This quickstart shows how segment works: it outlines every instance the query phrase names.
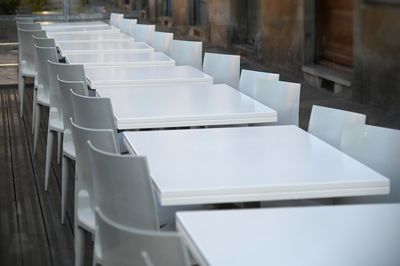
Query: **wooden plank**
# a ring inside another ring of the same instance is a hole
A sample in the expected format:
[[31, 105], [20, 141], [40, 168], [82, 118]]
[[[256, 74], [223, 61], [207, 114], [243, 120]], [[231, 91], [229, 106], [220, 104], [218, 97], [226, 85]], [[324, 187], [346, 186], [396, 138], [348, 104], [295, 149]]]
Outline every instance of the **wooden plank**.
[[[33, 173], [43, 212], [43, 220], [46, 227], [47, 236], [50, 246], [50, 251], [54, 266], [55, 265], [73, 265], [74, 260], [73, 251], [73, 215], [66, 220], [66, 224], [62, 225], [60, 222], [60, 208], [61, 197], [60, 188], [61, 166], [57, 164], [54, 159], [52, 166], [52, 170], [50, 176], [49, 188], [47, 192], [44, 191], [44, 174], [46, 150], [46, 143], [48, 112], [47, 110], [43, 110], [42, 121], [46, 121], [42, 125], [40, 132], [41, 134], [39, 138], [37, 155], [32, 158]], [[24, 126], [26, 130], [26, 137], [30, 152], [33, 153], [33, 137], [31, 134], [31, 126], [32, 94], [30, 90], [27, 96], [26, 109], [28, 111], [24, 117]], [[70, 194], [70, 200], [73, 200], [73, 194]], [[56, 148], [53, 153], [56, 154]]]
[[14, 179], [12, 170], [12, 166], [10, 144], [9, 128], [7, 115], [6, 93], [8, 92], [4, 89], [0, 91], [0, 265], [22, 265], [21, 249], [20, 240], [18, 229], [17, 208], [14, 190]]

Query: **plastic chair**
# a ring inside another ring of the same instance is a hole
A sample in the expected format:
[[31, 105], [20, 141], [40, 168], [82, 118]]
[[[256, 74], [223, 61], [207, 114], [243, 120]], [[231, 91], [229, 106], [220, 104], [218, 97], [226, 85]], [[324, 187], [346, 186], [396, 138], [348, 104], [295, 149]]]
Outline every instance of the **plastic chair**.
[[142, 230], [121, 225], [114, 220], [106, 216], [96, 207], [96, 234], [94, 246], [94, 258], [93, 265], [99, 264], [105, 266], [145, 265], [148, 266], [152, 265], [177, 266], [190, 266], [189, 257], [182, 240], [179, 234], [171, 232], [157, 232], [146, 230]]
[[57, 52], [55, 47], [39, 47], [35, 45], [35, 68], [36, 72], [35, 79], [36, 86], [34, 90], [33, 101], [33, 110], [32, 119], [33, 121], [32, 128], [34, 132], [34, 146], [33, 151], [34, 155], [36, 155], [38, 139], [39, 135], [41, 111], [42, 107], [50, 107], [50, 88], [48, 68], [48, 61], [57, 61]]
[[299, 110], [300, 94], [301, 84], [295, 83], [285, 82], [273, 80], [268, 80], [258, 79], [255, 84], [255, 88], [254, 99], [277, 111], [278, 120], [274, 125], [298, 125], [299, 121]]
[[33, 37], [34, 43], [36, 46], [41, 47], [56, 47], [55, 40], [52, 38], [44, 38], [38, 37], [34, 35]]
[[253, 98], [254, 94], [255, 81], [258, 79], [275, 80], [279, 80], [279, 74], [264, 72], [242, 69], [239, 81], [239, 90], [243, 93]]
[[41, 26], [40, 23], [27, 22], [23, 21], [16, 21], [17, 29], [26, 30], [41, 30]]
[[123, 18], [120, 23], [119, 26], [121, 32], [127, 34], [134, 30], [135, 25], [137, 24], [137, 20], [135, 19], [129, 19]]
[[62, 135], [64, 130], [63, 115], [63, 105], [57, 76], [64, 80], [73, 81], [85, 81], [84, 65], [65, 64], [48, 61], [48, 66], [50, 90], [50, 105], [47, 142], [45, 173], [45, 190], [47, 191], [50, 169], [53, 147], [54, 136], [57, 132], [58, 140], [58, 146], [57, 161], [61, 162], [62, 142]]
[[153, 35], [155, 31], [155, 25], [142, 25], [138, 24], [133, 27], [133, 30], [130, 31], [129, 35], [133, 36], [136, 42], [144, 42], [150, 45], [152, 44]]
[[161, 32], [159, 32], [155, 31], [153, 35], [152, 45], [155, 50], [161, 52], [165, 53], [163, 54], [168, 54], [170, 50], [171, 45], [173, 38], [173, 33]]
[[58, 77], [57, 77], [59, 84], [60, 92], [63, 99], [63, 121], [64, 125], [63, 140], [62, 165], [61, 192], [61, 223], [64, 224], [65, 218], [68, 187], [69, 175], [69, 169], [72, 162], [76, 160], [75, 148], [71, 132], [71, 125], [70, 118], [73, 117], [72, 103], [71, 94], [71, 90], [78, 94], [83, 95], [87, 95], [87, 90], [84, 82], [80, 81], [71, 82], [62, 80]]
[[202, 71], [202, 42], [190, 41], [172, 40], [171, 45], [170, 54], [169, 52], [170, 57], [174, 59], [177, 65], [188, 65], [196, 68]]
[[[75, 265], [83, 265], [85, 249], [85, 231], [89, 232], [93, 234], [95, 229], [95, 219], [94, 210], [95, 204], [93, 188], [93, 178], [96, 177], [93, 173], [90, 161], [90, 151], [87, 142], [89, 141], [98, 147], [105, 151], [118, 153], [117, 143], [115, 141], [114, 131], [110, 129], [93, 129], [81, 127], [75, 124], [71, 118], [71, 130], [76, 152], [76, 165], [75, 200], [75, 214], [74, 231]], [[107, 197], [108, 193], [104, 196]]]
[[115, 27], [119, 28], [119, 25], [123, 19], [124, 14], [116, 13], [110, 13], [110, 25]]
[[377, 196], [355, 197], [338, 199], [334, 202], [338, 203], [349, 203], [353, 204], [358, 203], [400, 203], [400, 165], [399, 161], [400, 155], [400, 130], [386, 128], [359, 124], [349, 126], [344, 129], [341, 144], [341, 150], [345, 153], [357, 160], [390, 179], [390, 194]]
[[366, 120], [366, 116], [362, 114], [331, 108], [313, 105], [308, 128], [308, 132], [317, 137], [336, 148], [340, 149], [341, 142], [343, 131], [346, 127], [351, 125], [358, 124], [365, 124]]
[[18, 17], [20, 16], [16, 17], [16, 22], [23, 23], [32, 23], [34, 22], [32, 17]]
[[40, 37], [46, 37], [45, 31], [39, 30], [26, 30], [18, 29], [19, 53], [19, 60], [18, 83], [18, 87], [20, 103], [20, 108], [21, 118], [23, 115], [23, 105], [25, 86], [25, 78], [30, 77], [34, 78], [35, 76], [34, 45], [32, 36], [34, 35]]
[[226, 84], [234, 88], [238, 89], [239, 78], [240, 72], [240, 56], [236, 55], [231, 55], [211, 53], [205, 53], [204, 57], [203, 66], [203, 72], [204, 72], [210, 75], [214, 78], [214, 83], [219, 84]]

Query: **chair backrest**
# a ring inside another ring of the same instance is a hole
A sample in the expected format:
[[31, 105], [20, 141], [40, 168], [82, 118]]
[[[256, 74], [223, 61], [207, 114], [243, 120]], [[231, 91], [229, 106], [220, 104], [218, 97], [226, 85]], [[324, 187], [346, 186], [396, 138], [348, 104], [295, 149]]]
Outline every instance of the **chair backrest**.
[[33, 36], [34, 44], [39, 47], [56, 47], [55, 40], [51, 38], [44, 38]]
[[16, 21], [17, 29], [26, 30], [41, 30], [41, 26], [40, 23], [27, 22], [23, 21], [22, 22]]
[[16, 17], [16, 22], [25, 23], [32, 23], [34, 22], [32, 17], [22, 17], [18, 16], [20, 17]]
[[138, 24], [133, 27], [133, 31], [131, 31], [129, 35], [133, 36], [135, 40], [136, 41], [141, 42], [145, 42], [150, 45], [152, 44], [153, 35], [155, 31], [155, 25], [144, 25]]
[[159, 223], [156, 204], [150, 176], [146, 160], [146, 158], [139, 156], [124, 155], [109, 153], [101, 150], [89, 143], [92, 170], [95, 176], [94, 181], [95, 205], [108, 217], [112, 217], [117, 222], [122, 225], [147, 230], [159, 230]]
[[366, 120], [366, 116], [362, 114], [331, 108], [313, 105], [308, 128], [308, 132], [310, 133], [336, 148], [340, 149], [341, 141], [344, 128], [351, 125], [356, 124], [365, 124]]
[[134, 265], [144, 265], [148, 266], [152, 265], [175, 266], [190, 266], [189, 258], [180, 235], [175, 232], [158, 232], [127, 227], [119, 224], [112, 218], [108, 217], [100, 210], [96, 207], [96, 219], [97, 225], [95, 235], [96, 235], [94, 252], [95, 262], [104, 266], [113, 265], [123, 266]]
[[170, 54], [169, 52], [170, 57], [174, 59], [177, 65], [188, 65], [196, 68], [202, 71], [202, 42], [192, 41], [172, 40], [171, 45]]
[[76, 191], [80, 191], [82, 190], [87, 191], [92, 209], [94, 210], [95, 205], [93, 181], [97, 176], [93, 175], [90, 159], [90, 150], [87, 142], [89, 141], [98, 147], [108, 152], [117, 153], [119, 152], [116, 141], [116, 137], [113, 130], [109, 129], [93, 129], [81, 127], [75, 124], [73, 120], [70, 117], [71, 130], [73, 142], [75, 147], [76, 157], [76, 176], [78, 177], [78, 181], [76, 184]]
[[276, 124], [279, 125], [298, 125], [299, 121], [299, 114], [300, 94], [301, 84], [271, 80], [258, 79], [255, 84], [255, 88], [254, 99], [260, 102], [273, 109], [277, 112], [278, 120]]
[[57, 109], [58, 119], [63, 122], [63, 101], [60, 90], [59, 83], [57, 79], [57, 75], [61, 80], [76, 81], [80, 81], [85, 82], [85, 74], [83, 65], [75, 64], [71, 64], [57, 63], [53, 61], [48, 61], [49, 82], [50, 88], [50, 107], [54, 107]]
[[361, 202], [364, 203], [372, 203], [377, 202], [381, 203], [386, 202], [393, 202], [400, 203], [400, 130], [391, 129], [362, 124], [347, 126], [343, 131], [341, 146], [342, 151], [364, 164], [390, 179], [390, 194], [388, 195], [351, 198], [345, 200], [348, 202], [353, 203]]
[[35, 63], [34, 59], [34, 54], [35, 52], [33, 36], [34, 35], [38, 37], [46, 37], [45, 31], [39, 30], [24, 30], [18, 29], [19, 52], [19, 56], [20, 64], [24, 65], [28, 68], [34, 70]]
[[49, 77], [48, 68], [48, 61], [57, 61], [57, 52], [55, 47], [39, 47], [35, 44], [35, 81], [37, 86], [42, 88], [42, 92], [48, 97], [49, 97], [50, 89]]
[[119, 27], [119, 25], [122, 20], [124, 15], [119, 13], [110, 13], [110, 25], [115, 27]]
[[232, 55], [211, 53], [205, 53], [204, 57], [203, 66], [203, 71], [208, 74], [212, 76], [214, 80], [214, 83], [219, 84], [226, 84], [234, 88], [238, 89], [239, 78], [240, 72], [240, 56], [236, 55]]
[[155, 50], [167, 54], [169, 53], [171, 45], [173, 38], [173, 33], [155, 31], [153, 35], [152, 45]]
[[82, 81], [68, 81], [62, 80], [58, 75], [57, 78], [59, 85], [61, 96], [63, 100], [63, 113], [64, 129], [65, 131], [69, 130], [70, 132], [71, 127], [70, 118], [74, 117], [72, 105], [72, 101], [71, 90], [80, 95], [87, 95], [87, 91], [85, 83]]
[[123, 18], [119, 24], [120, 31], [126, 34], [128, 34], [133, 31], [136, 24], [137, 24], [137, 20], [135, 19], [131, 19]]
[[252, 70], [242, 69], [239, 81], [239, 90], [243, 93], [253, 98], [254, 94], [255, 83], [257, 79], [275, 80], [279, 80], [279, 74], [265, 72], [257, 71]]

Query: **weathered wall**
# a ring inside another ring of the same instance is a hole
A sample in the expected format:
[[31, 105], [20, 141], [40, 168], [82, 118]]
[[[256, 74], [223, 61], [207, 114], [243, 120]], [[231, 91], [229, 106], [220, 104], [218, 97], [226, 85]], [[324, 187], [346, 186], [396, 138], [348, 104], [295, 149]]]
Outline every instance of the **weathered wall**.
[[268, 64], [281, 69], [287, 72], [291, 72], [299, 76], [303, 75], [301, 70], [303, 54], [302, 45], [303, 27], [304, 23], [303, 0], [282, 0], [278, 1], [274, 0], [263, 0], [261, 3], [261, 12], [263, 39], [264, 54], [263, 61]]
[[353, 94], [356, 99], [360, 99], [364, 102], [379, 106], [391, 111], [400, 112], [400, 25], [399, 21], [400, 13], [400, 6], [396, 5], [382, 5], [366, 4], [361, 0], [356, 0], [355, 31], [355, 42]]
[[172, 4], [173, 20], [174, 25], [177, 26], [187, 26], [189, 23], [189, 13], [188, 9], [189, 5], [188, 0], [174, 0]]
[[232, 19], [232, 13], [231, 4], [232, 0], [208, 0], [208, 11], [209, 19], [210, 37], [210, 41], [215, 44], [219, 45], [223, 47], [228, 47], [230, 44], [232, 32], [231, 33], [232, 25], [231, 17]]

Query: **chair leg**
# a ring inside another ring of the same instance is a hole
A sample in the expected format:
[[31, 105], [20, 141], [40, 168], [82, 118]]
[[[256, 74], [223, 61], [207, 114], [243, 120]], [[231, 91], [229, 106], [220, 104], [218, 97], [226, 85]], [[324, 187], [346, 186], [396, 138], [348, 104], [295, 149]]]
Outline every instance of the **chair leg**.
[[83, 229], [78, 226], [75, 226], [74, 242], [75, 258], [75, 266], [80, 266], [84, 265], [85, 245], [85, 233], [86, 233]]
[[62, 143], [63, 133], [61, 132], [57, 132], [57, 142], [58, 140], [57, 147], [57, 163], [60, 164], [62, 155], [62, 145], [63, 141]]
[[20, 106], [20, 116], [23, 117], [23, 104], [24, 96], [25, 84], [25, 80], [21, 73], [19, 73], [18, 76], [18, 88], [19, 92]]
[[35, 125], [34, 130], [35, 128], [34, 137], [34, 152], [33, 150], [34, 155], [36, 155], [38, 139], [39, 137], [40, 126], [41, 108], [42, 108], [41, 105], [40, 105], [36, 103], [35, 114]]
[[47, 142], [46, 156], [45, 169], [45, 191], [47, 191], [48, 187], [49, 178], [51, 165], [51, 160], [52, 156], [55, 133], [54, 131], [49, 129], [48, 131]]
[[61, 187], [62, 185], [61, 194], [61, 223], [64, 224], [65, 222], [66, 205], [67, 199], [68, 186], [69, 176], [70, 159], [68, 157], [64, 156], [62, 156], [62, 182]]
[[32, 111], [32, 133], [34, 136], [35, 128], [35, 124], [36, 120], [35, 122], [36, 110], [36, 104], [37, 90], [38, 89], [34, 88], [33, 100]]

